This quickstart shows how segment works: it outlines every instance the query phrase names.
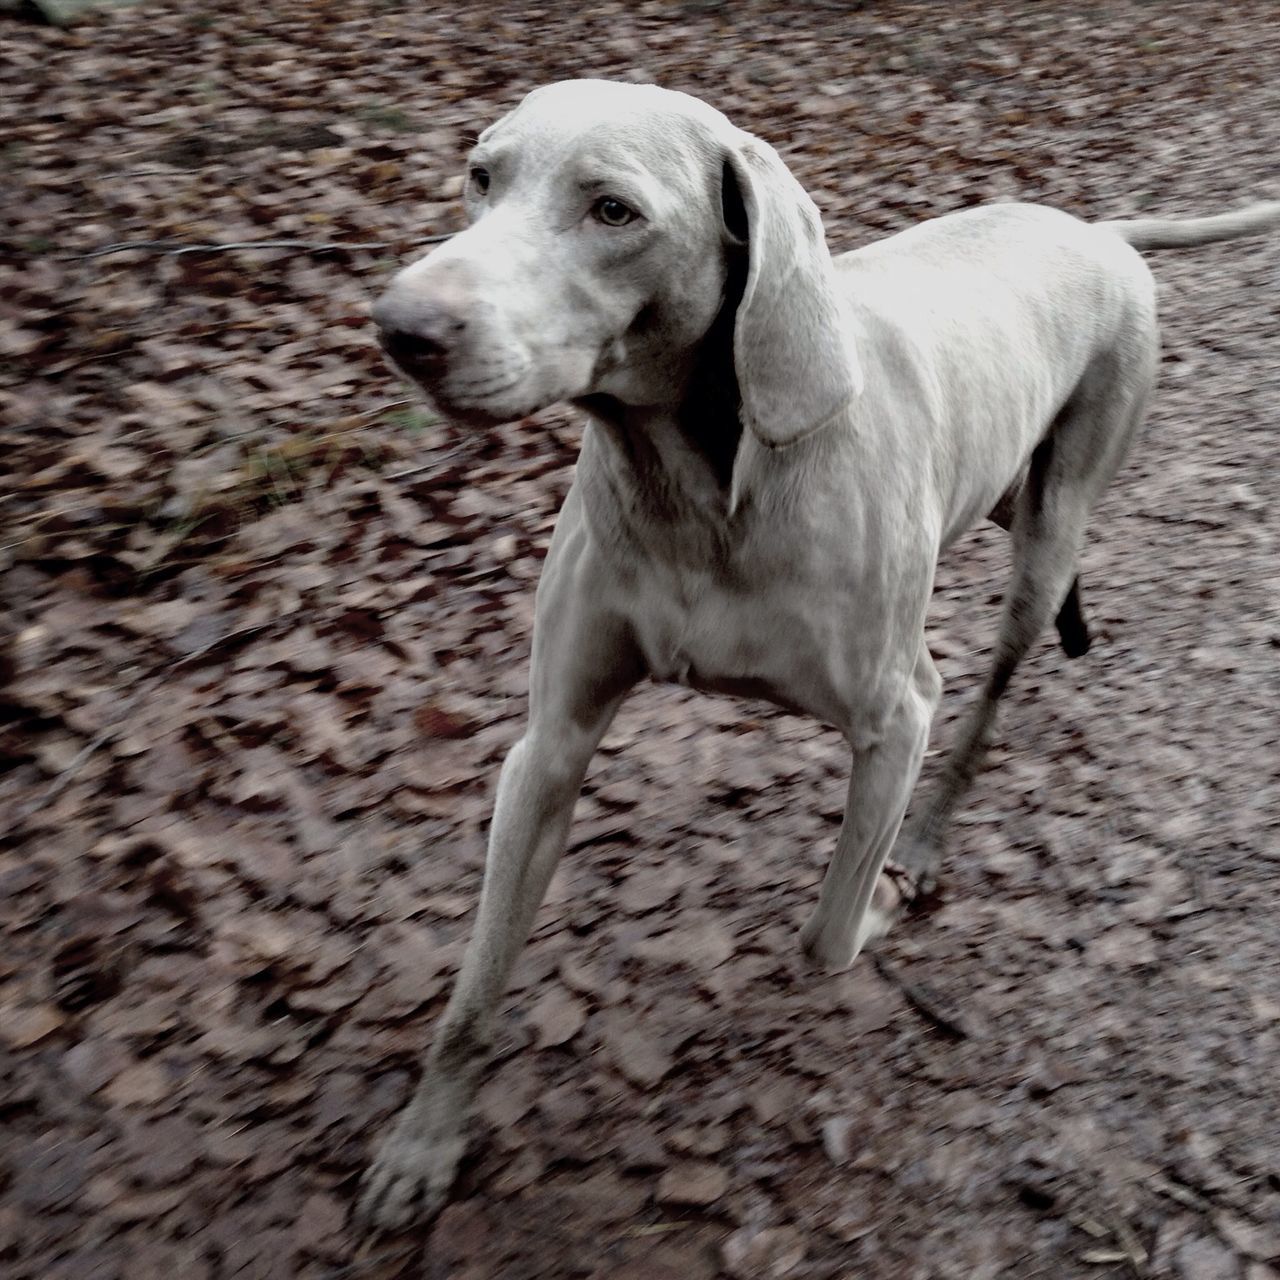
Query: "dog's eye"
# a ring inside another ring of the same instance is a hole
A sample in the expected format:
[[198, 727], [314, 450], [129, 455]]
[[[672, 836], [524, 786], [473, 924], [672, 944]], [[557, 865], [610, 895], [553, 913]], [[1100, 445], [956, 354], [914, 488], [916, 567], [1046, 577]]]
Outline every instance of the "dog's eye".
[[595, 204], [592, 212], [596, 219], [607, 226], [616, 227], [624, 226], [637, 218], [636, 212], [614, 197], [604, 197]]
[[473, 167], [470, 171], [469, 177], [476, 190], [481, 194], [487, 193], [490, 185], [490, 175], [488, 171], [481, 167]]

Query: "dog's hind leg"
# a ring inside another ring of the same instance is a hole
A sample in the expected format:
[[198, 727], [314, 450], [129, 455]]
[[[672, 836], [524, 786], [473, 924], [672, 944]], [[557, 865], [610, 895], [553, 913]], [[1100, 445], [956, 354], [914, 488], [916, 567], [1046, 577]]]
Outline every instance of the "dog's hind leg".
[[1061, 647], [1068, 658], [1077, 658], [1087, 654], [1091, 646], [1092, 638], [1084, 616], [1080, 593], [1080, 580], [1078, 574], [1073, 580], [1066, 597], [1055, 618], [1055, 624]]
[[[1025, 498], [1013, 526], [1014, 560], [1012, 579], [1005, 597], [994, 661], [980, 695], [962, 725], [959, 736], [946, 760], [941, 778], [918, 816], [913, 818], [893, 854], [893, 861], [906, 871], [923, 893], [935, 879], [945, 834], [955, 809], [970, 787], [986, 755], [999, 704], [1017, 668], [1042, 630], [1062, 609], [1075, 580], [1074, 570], [1086, 510], [1060, 511], [1052, 522], [1033, 499]], [[1033, 471], [1028, 488], [1037, 483]]]
[[[1068, 658], [1074, 658], [1086, 655], [1091, 645], [1091, 637], [1082, 606], [1079, 575], [1073, 579], [1066, 597], [1054, 620], [1061, 647]], [[988, 516], [991, 521], [1007, 532], [1011, 529], [1019, 486], [1004, 495]]]
[[1013, 546], [1013, 572], [1003, 606], [994, 661], [980, 696], [964, 722], [935, 787], [905, 826], [889, 862], [907, 887], [898, 896], [908, 899], [927, 890], [935, 880], [950, 819], [984, 761], [1000, 701], [1018, 666], [1044, 627], [1054, 619], [1067, 654], [1084, 652], [1089, 639], [1080, 608], [1076, 568], [1088, 512], [1122, 462], [1143, 415], [1157, 364], [1154, 323], [1136, 330], [1127, 349], [1109, 352], [1085, 377], [1032, 458], [1026, 481], [1014, 500], [1010, 530]]

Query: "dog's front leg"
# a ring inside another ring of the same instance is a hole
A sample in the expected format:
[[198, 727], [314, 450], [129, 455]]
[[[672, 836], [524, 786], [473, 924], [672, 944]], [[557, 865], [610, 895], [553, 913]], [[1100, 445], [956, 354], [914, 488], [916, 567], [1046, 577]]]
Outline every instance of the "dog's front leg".
[[818, 907], [801, 932], [801, 945], [808, 959], [827, 971], [848, 968], [866, 943], [886, 932], [892, 918], [879, 912], [872, 902], [877, 880], [898, 831], [921, 764], [941, 687], [940, 678], [922, 641], [910, 683], [872, 746], [855, 746], [853, 766], [840, 834], [820, 891]]
[[357, 1215], [369, 1226], [392, 1230], [435, 1215], [446, 1199], [465, 1145], [465, 1126], [488, 1056], [495, 1010], [564, 847], [575, 801], [587, 766], [627, 689], [641, 673], [627, 635], [616, 619], [604, 616], [584, 585], [586, 577], [556, 558], [554, 544], [538, 595], [528, 730], [508, 755], [500, 775], [477, 919], [454, 989], [435, 1036], [418, 1089], [381, 1146], [365, 1180]]
[[366, 1178], [359, 1213], [371, 1224], [388, 1230], [432, 1215], [443, 1205], [465, 1145], [465, 1124], [489, 1051], [493, 1014], [564, 846], [574, 802], [597, 735], [586, 733], [571, 736], [529, 733], [511, 750], [501, 772], [477, 920], [450, 1000], [439, 1025], [417, 1091], [386, 1137]]

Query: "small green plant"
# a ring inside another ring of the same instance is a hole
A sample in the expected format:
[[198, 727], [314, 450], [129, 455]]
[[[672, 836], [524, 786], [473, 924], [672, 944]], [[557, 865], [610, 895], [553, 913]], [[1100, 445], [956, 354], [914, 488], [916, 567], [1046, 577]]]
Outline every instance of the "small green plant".
[[251, 487], [256, 487], [263, 500], [272, 505], [285, 505], [295, 497], [297, 492], [292, 473], [294, 460], [277, 448], [266, 446], [254, 449], [250, 452], [245, 465], [246, 477]]
[[416, 126], [409, 114], [400, 108], [383, 103], [374, 102], [360, 108], [356, 114], [359, 119], [376, 127], [396, 132], [408, 132]]
[[412, 434], [419, 434], [439, 422], [438, 416], [426, 408], [409, 407], [394, 410], [387, 413], [384, 418], [388, 425]]

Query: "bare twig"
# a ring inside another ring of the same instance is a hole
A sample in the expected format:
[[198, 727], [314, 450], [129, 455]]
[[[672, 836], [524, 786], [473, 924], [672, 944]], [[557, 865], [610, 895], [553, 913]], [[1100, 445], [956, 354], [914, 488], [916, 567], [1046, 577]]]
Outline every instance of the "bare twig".
[[357, 1258], [346, 1264], [331, 1269], [323, 1273], [323, 1280], [350, 1280], [384, 1266], [407, 1263], [417, 1251], [416, 1246], [395, 1245], [375, 1253]]
[[873, 956], [874, 965], [881, 976], [899, 989], [908, 1003], [930, 1023], [951, 1039], [968, 1039], [971, 1033], [959, 1020], [943, 1011], [924, 987], [908, 983], [898, 972], [879, 956]]
[[20, 814], [18, 826], [22, 825], [34, 815], [52, 803], [73, 780], [90, 757], [121, 732], [130, 715], [146, 694], [152, 690], [157, 682], [148, 681], [130, 697], [114, 723], [101, 731], [83, 747], [76, 754], [40, 797]]
[[1124, 514], [1134, 519], [1140, 519], [1213, 531], [1224, 529], [1230, 527], [1227, 521], [1186, 516], [1180, 513], [1172, 514], [1144, 511], [1131, 511]]
[[411, 247], [442, 242], [452, 238], [455, 233], [442, 233], [406, 241], [346, 242], [317, 242], [298, 240], [272, 240], [218, 243], [185, 244], [171, 240], [144, 240], [112, 243], [83, 254], [66, 255], [67, 260], [86, 260], [126, 252], [140, 252], [161, 253], [176, 257], [191, 254], [209, 254], [245, 250], [284, 250], [293, 252], [328, 253], [395, 249], [406, 244]]
[[269, 629], [272, 624], [253, 624], [233, 630], [166, 664], [143, 679], [127, 700], [112, 724], [102, 730], [82, 748], [42, 794], [19, 814], [16, 826], [19, 830], [32, 817], [53, 802], [74, 779], [89, 758], [123, 731], [132, 713], [147, 695], [155, 691], [165, 679], [218, 649], [237, 640], [253, 637]]

